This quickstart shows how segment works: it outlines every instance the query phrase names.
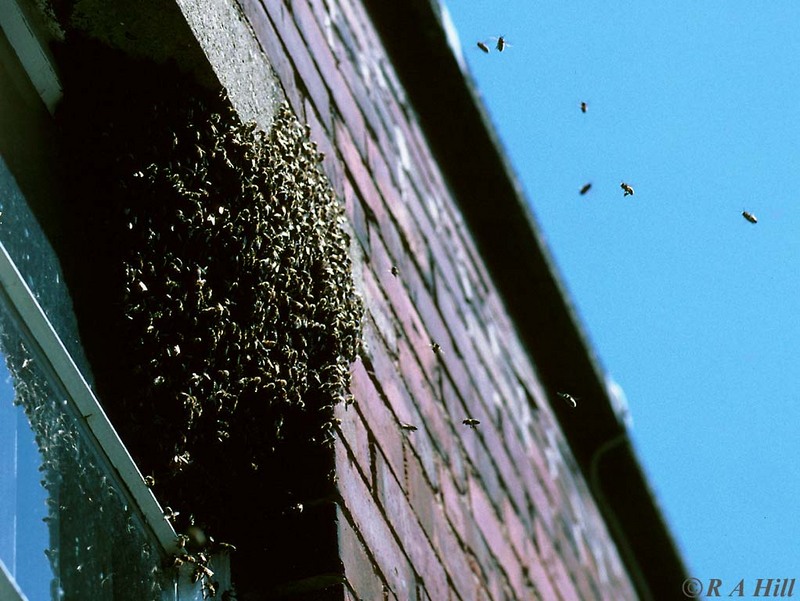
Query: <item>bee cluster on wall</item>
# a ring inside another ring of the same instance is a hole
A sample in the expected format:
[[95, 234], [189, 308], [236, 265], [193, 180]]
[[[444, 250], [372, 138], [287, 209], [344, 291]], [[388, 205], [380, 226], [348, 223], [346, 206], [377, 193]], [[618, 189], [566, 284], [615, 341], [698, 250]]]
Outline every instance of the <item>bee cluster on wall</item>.
[[[65, 93], [65, 105], [60, 110], [67, 148], [80, 157], [71, 163], [72, 195], [78, 227], [83, 230], [82, 264], [70, 266], [76, 309], [103, 402], [162, 503], [176, 508], [175, 526], [180, 532], [196, 522], [230, 541], [248, 526], [227, 529], [225, 523], [243, 519], [233, 511], [219, 512], [241, 494], [258, 497], [261, 489], [272, 493], [256, 500], [265, 514], [311, 494], [309, 463], [327, 454], [333, 431], [333, 406], [349, 393], [349, 367], [360, 343], [361, 304], [354, 287], [342, 207], [319, 168], [320, 156], [308, 133], [285, 104], [278, 109], [268, 134], [241, 122], [229, 102], [173, 76], [145, 75], [135, 80], [129, 67], [116, 85], [104, 79], [92, 96]], [[326, 474], [328, 465], [315, 468]]]

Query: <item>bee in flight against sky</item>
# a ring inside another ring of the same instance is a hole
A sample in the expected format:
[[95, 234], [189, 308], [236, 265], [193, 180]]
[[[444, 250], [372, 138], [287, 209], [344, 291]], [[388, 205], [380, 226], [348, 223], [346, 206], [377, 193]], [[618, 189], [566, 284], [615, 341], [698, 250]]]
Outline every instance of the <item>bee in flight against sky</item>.
[[506, 41], [504, 36], [498, 36], [495, 48], [500, 52], [503, 52], [505, 48], [510, 45], [506, 42]]
[[415, 426], [411, 424], [405, 423], [400, 423], [400, 428], [407, 431], [412, 432], [416, 431], [418, 428]]
[[634, 189], [628, 184], [622, 181], [620, 187], [622, 188], [624, 192], [624, 196], [633, 195], [634, 195]]
[[478, 41], [476, 45], [483, 52], [489, 54], [490, 50], [489, 46], [485, 43], [481, 41]]
[[473, 429], [478, 425], [480, 424], [480, 421], [476, 419], [472, 418], [467, 418], [462, 421], [463, 424]]
[[743, 210], [742, 215], [746, 220], [754, 224], [758, 222], [757, 217], [753, 214]]
[[585, 114], [588, 110], [588, 106], [586, 102], [584, 101], [580, 103], [580, 108], [581, 112]]
[[557, 395], [568, 403], [573, 407], [577, 407], [577, 399], [571, 395], [567, 393], [563, 392], [557, 392]]
[[584, 195], [591, 189], [592, 185], [591, 183], [587, 183], [579, 190], [580, 195]]

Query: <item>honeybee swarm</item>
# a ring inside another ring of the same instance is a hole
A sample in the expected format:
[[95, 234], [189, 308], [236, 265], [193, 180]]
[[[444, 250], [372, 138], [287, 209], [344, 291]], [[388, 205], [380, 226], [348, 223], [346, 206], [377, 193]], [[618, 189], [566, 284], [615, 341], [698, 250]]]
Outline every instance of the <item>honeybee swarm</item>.
[[[178, 84], [145, 95], [134, 83], [122, 82], [130, 94], [113, 93], [106, 113], [78, 98], [61, 111], [70, 145], [92, 153], [74, 167], [80, 218], [93, 233], [91, 253], [109, 274], [101, 286], [105, 316], [98, 313], [94, 355], [99, 388], [117, 426], [145, 472], [153, 474], [162, 501], [200, 519], [219, 513], [231, 486], [245, 488], [256, 472], [270, 474], [278, 497], [293, 488], [299, 470], [287, 468], [287, 457], [304, 455], [308, 445], [322, 448], [332, 440], [334, 406], [349, 394], [350, 366], [360, 346], [362, 306], [354, 287], [343, 208], [320, 169], [321, 156], [308, 132], [285, 104], [278, 108], [268, 134], [240, 121], [226, 97], [181, 90]], [[86, 324], [92, 311], [76, 303]]]

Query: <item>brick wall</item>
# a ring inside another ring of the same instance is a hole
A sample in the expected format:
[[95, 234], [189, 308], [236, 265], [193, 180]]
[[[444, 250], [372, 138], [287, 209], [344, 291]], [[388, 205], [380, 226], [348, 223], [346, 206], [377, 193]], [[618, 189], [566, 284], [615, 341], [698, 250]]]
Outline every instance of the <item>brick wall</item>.
[[[467, 230], [401, 86], [361, 3], [345, 0], [240, 0], [241, 7], [277, 74], [290, 103], [326, 156], [323, 166], [345, 208], [353, 235], [356, 278], [365, 302], [365, 352], [352, 368], [354, 404], [337, 408], [341, 434], [335, 445], [339, 498], [337, 505], [339, 544], [349, 599], [380, 600], [626, 599], [636, 597], [604, 523], [550, 409], [549, 402]], [[461, 424], [467, 416], [481, 421], [475, 430]]]

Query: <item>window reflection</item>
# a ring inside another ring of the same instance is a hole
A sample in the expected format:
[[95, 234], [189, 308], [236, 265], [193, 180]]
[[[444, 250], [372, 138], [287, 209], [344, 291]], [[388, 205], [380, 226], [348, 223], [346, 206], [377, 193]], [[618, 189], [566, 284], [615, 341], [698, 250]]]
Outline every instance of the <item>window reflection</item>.
[[30, 600], [49, 598], [53, 574], [45, 552], [50, 547], [47, 523], [46, 492], [40, 481], [42, 461], [33, 432], [21, 406], [14, 406], [15, 395], [11, 375], [4, 364], [0, 364], [0, 559], [21, 589], [25, 591]]
[[161, 568], [163, 558], [155, 540], [101, 454], [92, 434], [66, 397], [57, 378], [24, 334], [8, 305], [0, 302], [0, 351], [4, 360], [0, 366], [0, 538], [0, 559], [30, 601], [72, 599], [90, 599], [94, 601], [161, 600], [164, 577]]

